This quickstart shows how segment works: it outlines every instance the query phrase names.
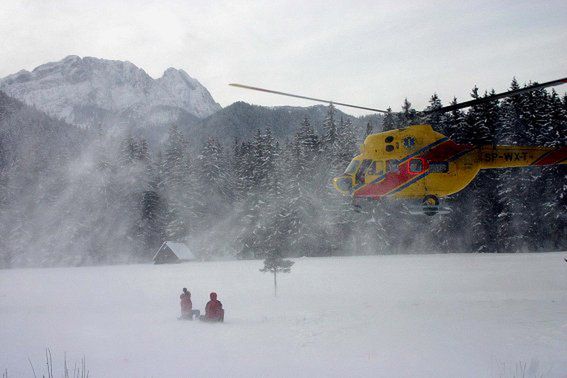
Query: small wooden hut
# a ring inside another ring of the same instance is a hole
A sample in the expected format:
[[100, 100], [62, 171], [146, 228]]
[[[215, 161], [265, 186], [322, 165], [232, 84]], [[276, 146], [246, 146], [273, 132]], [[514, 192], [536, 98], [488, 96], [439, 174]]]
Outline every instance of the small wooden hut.
[[185, 244], [176, 242], [166, 241], [162, 245], [158, 250], [154, 256], [153, 260], [155, 264], [176, 263], [187, 261], [192, 261], [196, 259], [195, 255], [193, 253]]

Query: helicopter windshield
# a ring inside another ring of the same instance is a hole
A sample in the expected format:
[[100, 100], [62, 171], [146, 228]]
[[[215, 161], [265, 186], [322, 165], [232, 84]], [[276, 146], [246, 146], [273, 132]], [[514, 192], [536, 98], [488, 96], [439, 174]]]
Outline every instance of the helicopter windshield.
[[361, 161], [359, 160], [352, 160], [346, 169], [344, 173], [346, 175], [351, 175], [355, 173], [359, 166]]

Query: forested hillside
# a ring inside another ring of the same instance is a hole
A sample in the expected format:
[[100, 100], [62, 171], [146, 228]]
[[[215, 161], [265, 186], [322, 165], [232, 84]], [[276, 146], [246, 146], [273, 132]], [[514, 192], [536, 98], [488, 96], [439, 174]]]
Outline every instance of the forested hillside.
[[[64, 194], [69, 187], [71, 178], [69, 172], [70, 164], [79, 158], [81, 148], [89, 143], [90, 133], [86, 131], [56, 120], [7, 96], [0, 90], [0, 266], [10, 266], [16, 261], [22, 265], [41, 265], [48, 254], [40, 257], [38, 250], [49, 249], [51, 255], [62, 255], [58, 238], [67, 236], [59, 225], [68, 223], [63, 210], [65, 205], [70, 206]], [[48, 213], [52, 208], [62, 209], [60, 213]], [[72, 236], [65, 243], [72, 243]]]
[[[185, 209], [187, 216], [178, 218], [184, 226], [179, 230], [164, 225], [164, 233], [171, 238], [194, 234], [188, 241], [204, 240], [198, 248], [213, 255], [217, 251], [231, 251], [242, 256], [258, 256], [268, 250], [280, 250], [283, 255], [298, 256], [304, 255], [317, 256], [344, 254], [402, 253], [430, 251], [453, 252], [504, 252], [559, 250], [567, 248], [567, 171], [565, 166], [483, 171], [471, 186], [447, 201], [454, 211], [450, 215], [431, 217], [406, 215], [400, 202], [368, 202], [361, 213], [353, 211], [348, 198], [342, 198], [331, 188], [330, 179], [340, 173], [357, 152], [358, 144], [364, 135], [354, 133], [348, 120], [336, 120], [333, 108], [329, 108], [327, 117], [318, 134], [307, 118], [288, 144], [277, 143], [269, 131], [258, 130], [254, 138], [223, 148], [210, 139], [194, 161], [198, 170], [186, 169], [194, 174], [195, 193], [204, 192], [204, 197], [196, 201], [182, 201], [203, 206], [203, 210]], [[456, 141], [477, 144], [504, 144], [558, 146], [567, 144], [567, 103], [554, 92], [538, 91], [508, 99], [500, 103], [494, 102], [473, 107], [466, 112], [456, 111], [443, 115], [436, 114], [421, 120], [409, 102], [404, 103], [400, 114], [387, 114], [384, 121], [385, 130], [426, 121]], [[205, 213], [219, 221], [199, 226]], [[431, 99], [429, 109], [442, 106], [435, 94]], [[473, 99], [481, 96], [476, 88], [472, 92]], [[182, 153], [174, 159], [182, 162], [186, 155]], [[166, 151], [179, 151], [170, 145]], [[511, 89], [520, 87], [515, 80]], [[209, 238], [210, 232], [221, 237]]]
[[[2, 266], [91, 264], [149, 260], [163, 240], [185, 241], [203, 258], [230, 257], [259, 257], [267, 251], [275, 251], [284, 256], [312, 256], [428, 252], [506, 252], [563, 250], [567, 249], [567, 170], [565, 166], [484, 171], [468, 187], [447, 201], [454, 211], [449, 215], [429, 217], [407, 215], [401, 202], [387, 201], [365, 203], [361, 212], [354, 212], [349, 198], [341, 197], [331, 186], [330, 179], [341, 173], [355, 154], [367, 131], [359, 126], [367, 121], [342, 116], [331, 106], [321, 124], [306, 117], [299, 124], [289, 125], [296, 132], [284, 138], [269, 125], [258, 127], [252, 137], [227, 143], [219, 142], [220, 136], [195, 143], [176, 126], [171, 127], [162, 146], [150, 146], [145, 139], [130, 135], [110, 135], [101, 130], [79, 130], [51, 119], [2, 95], [0, 99], [0, 228]], [[420, 119], [409, 103], [403, 104], [402, 112], [387, 114], [383, 120], [384, 130], [425, 122], [458, 142], [558, 146], [567, 144], [567, 98], [541, 90], [460, 111]], [[434, 94], [429, 108], [441, 107], [440, 99]], [[472, 97], [487, 96], [474, 88]], [[247, 120], [234, 120], [239, 125]]]

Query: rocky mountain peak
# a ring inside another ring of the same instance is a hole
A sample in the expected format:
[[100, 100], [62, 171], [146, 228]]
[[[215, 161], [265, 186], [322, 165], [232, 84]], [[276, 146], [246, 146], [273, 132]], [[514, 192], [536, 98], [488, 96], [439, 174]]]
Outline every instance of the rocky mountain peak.
[[183, 113], [203, 119], [220, 109], [220, 105], [216, 103], [206, 88], [184, 71], [173, 68], [168, 68], [160, 79], [153, 79], [142, 69], [130, 62], [70, 55], [60, 61], [47, 63], [39, 66], [30, 72], [23, 70], [0, 80], [0, 90], [24, 102], [70, 123], [88, 127], [94, 124], [103, 123], [105, 119], [119, 120], [143, 126], [150, 124], [175, 122]]

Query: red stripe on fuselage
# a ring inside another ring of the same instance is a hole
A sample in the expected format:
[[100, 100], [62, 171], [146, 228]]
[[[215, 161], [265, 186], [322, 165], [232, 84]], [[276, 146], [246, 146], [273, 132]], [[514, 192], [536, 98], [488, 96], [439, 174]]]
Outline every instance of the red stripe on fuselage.
[[[388, 172], [383, 180], [378, 182], [365, 185], [354, 192], [354, 197], [368, 197], [377, 199], [389, 193], [408, 182], [420, 174], [410, 172], [409, 167], [411, 158], [398, 166], [398, 172]], [[461, 145], [449, 140], [430, 149], [414, 157], [419, 157], [423, 158], [430, 163], [440, 162], [444, 162], [448, 160], [453, 156], [466, 150], [469, 150], [473, 147], [469, 145]]]
[[471, 150], [475, 147], [472, 145], [462, 144], [458, 144], [448, 139], [448, 141], [428, 151], [424, 154], [421, 154], [423, 158], [431, 163], [448, 161], [450, 159], [454, 156], [465, 151]]
[[540, 159], [534, 162], [532, 165], [539, 166], [557, 164], [567, 159], [567, 147], [562, 147], [552, 151], [545, 155]]

